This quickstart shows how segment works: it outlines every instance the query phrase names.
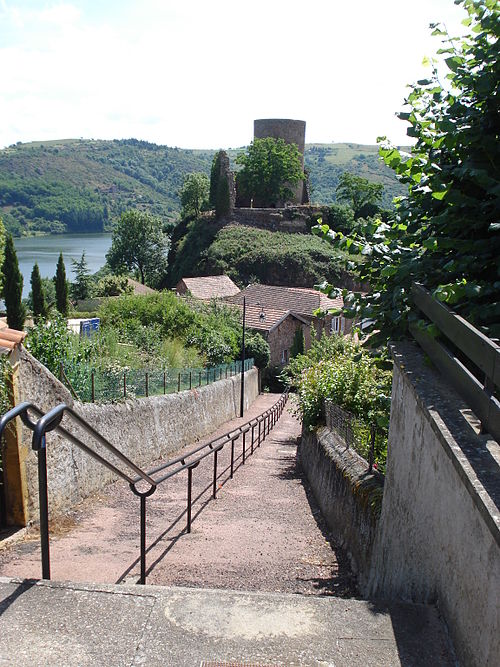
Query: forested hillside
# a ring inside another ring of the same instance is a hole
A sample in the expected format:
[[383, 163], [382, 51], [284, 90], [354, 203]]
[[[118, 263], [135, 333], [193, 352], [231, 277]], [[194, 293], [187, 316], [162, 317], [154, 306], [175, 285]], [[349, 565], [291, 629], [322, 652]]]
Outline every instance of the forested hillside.
[[[106, 141], [71, 139], [15, 145], [0, 151], [0, 215], [9, 230], [16, 235], [38, 232], [62, 233], [67, 232], [97, 232], [109, 229], [113, 218], [129, 208], [141, 208], [163, 217], [166, 221], [175, 219], [180, 211], [179, 190], [186, 174], [197, 171], [209, 173], [214, 151], [171, 148], [133, 139]], [[350, 171], [385, 184], [384, 204], [388, 205], [394, 196], [402, 192], [401, 187], [390, 170], [378, 158], [377, 147], [352, 144], [306, 144], [305, 160], [310, 176], [313, 202], [327, 204], [333, 202], [339, 177], [343, 171]], [[239, 149], [228, 150], [233, 165]]]

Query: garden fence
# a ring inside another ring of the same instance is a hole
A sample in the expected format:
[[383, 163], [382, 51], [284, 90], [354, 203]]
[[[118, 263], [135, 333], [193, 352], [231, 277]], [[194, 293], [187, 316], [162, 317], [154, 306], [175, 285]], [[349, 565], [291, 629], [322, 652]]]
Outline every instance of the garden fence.
[[347, 448], [351, 448], [367, 461], [370, 473], [374, 469], [383, 474], [385, 470], [387, 438], [385, 433], [375, 425], [359, 418], [335, 404], [330, 400], [325, 400], [325, 419], [327, 427], [332, 431], [336, 432], [345, 443]]
[[[204, 368], [125, 369], [121, 368], [111, 369], [103, 369], [95, 368], [79, 363], [66, 363], [60, 367], [60, 379], [70, 390], [75, 398], [83, 402], [112, 401], [127, 398], [135, 398], [174, 393], [207, 385], [213, 382], [228, 378], [241, 373], [241, 360], [230, 363]], [[254, 359], [245, 359], [245, 371], [250, 370], [254, 364]]]

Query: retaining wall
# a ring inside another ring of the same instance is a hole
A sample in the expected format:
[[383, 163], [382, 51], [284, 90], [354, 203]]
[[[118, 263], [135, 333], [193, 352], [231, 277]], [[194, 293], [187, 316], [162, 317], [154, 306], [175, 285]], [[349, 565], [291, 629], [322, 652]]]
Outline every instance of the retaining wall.
[[324, 426], [313, 432], [304, 429], [298, 452], [298, 456], [326, 522], [338, 540], [348, 553], [353, 570], [357, 573], [360, 590], [366, 589], [374, 539], [376, 533], [383, 486], [383, 479], [378, 475], [369, 473], [367, 462], [354, 451], [346, 448], [344, 440], [336, 433]]
[[[179, 449], [208, 435], [223, 423], [239, 415], [240, 397], [240, 377], [234, 377], [215, 382], [207, 386], [169, 395], [127, 400], [112, 404], [80, 403], [74, 401], [64, 386], [43, 366], [24, 350], [20, 357], [19, 372], [20, 400], [30, 400], [45, 411], [62, 402], [69, 404], [101, 434], [139, 466], [147, 466], [157, 459], [165, 457]], [[65, 509], [103, 487], [116, 478], [110, 471], [66, 440], [51, 432], [47, 437], [47, 447], [50, 513]], [[25, 458], [25, 471], [28, 494], [28, 518], [37, 518], [38, 492], [36, 455], [31, 451]], [[258, 395], [258, 372], [255, 368], [245, 373], [245, 407], [249, 407]], [[23, 427], [21, 447], [28, 453], [32, 433]], [[75, 434], [80, 434], [86, 444], [90, 438], [75, 428]], [[61, 426], [66, 426], [69, 422], [65, 417]]]

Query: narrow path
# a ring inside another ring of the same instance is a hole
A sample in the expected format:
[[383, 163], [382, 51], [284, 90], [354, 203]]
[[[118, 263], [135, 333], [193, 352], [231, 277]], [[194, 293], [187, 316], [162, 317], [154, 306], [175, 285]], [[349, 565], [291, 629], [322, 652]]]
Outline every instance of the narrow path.
[[[243, 464], [241, 439], [236, 443], [237, 467], [233, 480], [229, 479], [230, 444], [226, 445], [219, 455], [218, 498], [211, 500], [212, 456], [205, 459], [193, 472], [193, 523], [191, 534], [186, 533], [186, 473], [179, 474], [160, 486], [148, 502], [147, 531], [147, 583], [152, 584], [335, 595], [349, 597], [356, 593], [355, 580], [341, 550], [335, 548], [318, 508], [297, 464], [295, 455], [300, 426], [288, 407], [270, 435]], [[139, 532], [139, 499], [131, 494], [126, 484], [117, 481], [96, 496], [82, 503], [64, 518], [55, 522], [51, 539], [52, 579], [109, 583], [135, 582], [138, 578]], [[0, 552], [0, 575], [40, 578], [39, 546], [35, 535]], [[278, 399], [278, 395], [266, 394], [258, 398], [242, 420], [236, 419], [223, 425], [214, 435], [221, 434], [263, 412]]]

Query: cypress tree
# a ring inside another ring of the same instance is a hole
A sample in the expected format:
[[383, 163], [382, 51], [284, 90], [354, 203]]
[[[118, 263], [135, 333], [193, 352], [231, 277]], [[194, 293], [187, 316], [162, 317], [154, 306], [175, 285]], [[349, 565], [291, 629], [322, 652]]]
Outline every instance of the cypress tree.
[[4, 280], [4, 298], [7, 314], [7, 323], [10, 328], [22, 331], [26, 315], [26, 309], [22, 301], [23, 278], [20, 272], [12, 235], [8, 234], [5, 242], [4, 259], [2, 267], [2, 271]]
[[293, 358], [300, 354], [304, 354], [305, 350], [305, 342], [304, 333], [302, 327], [298, 327], [296, 330], [290, 351], [290, 357]]
[[36, 262], [31, 273], [31, 285], [32, 297], [33, 313], [35, 321], [42, 319], [46, 319], [48, 311], [38, 265]]
[[211, 170], [210, 180], [209, 199], [209, 204], [212, 209], [216, 209], [218, 187], [219, 185], [220, 163], [221, 151], [218, 151], [214, 156], [212, 163]]
[[68, 287], [66, 279], [66, 272], [62, 252], [61, 252], [58, 260], [55, 279], [56, 297], [56, 308], [63, 316], [67, 315], [69, 306], [68, 301]]

